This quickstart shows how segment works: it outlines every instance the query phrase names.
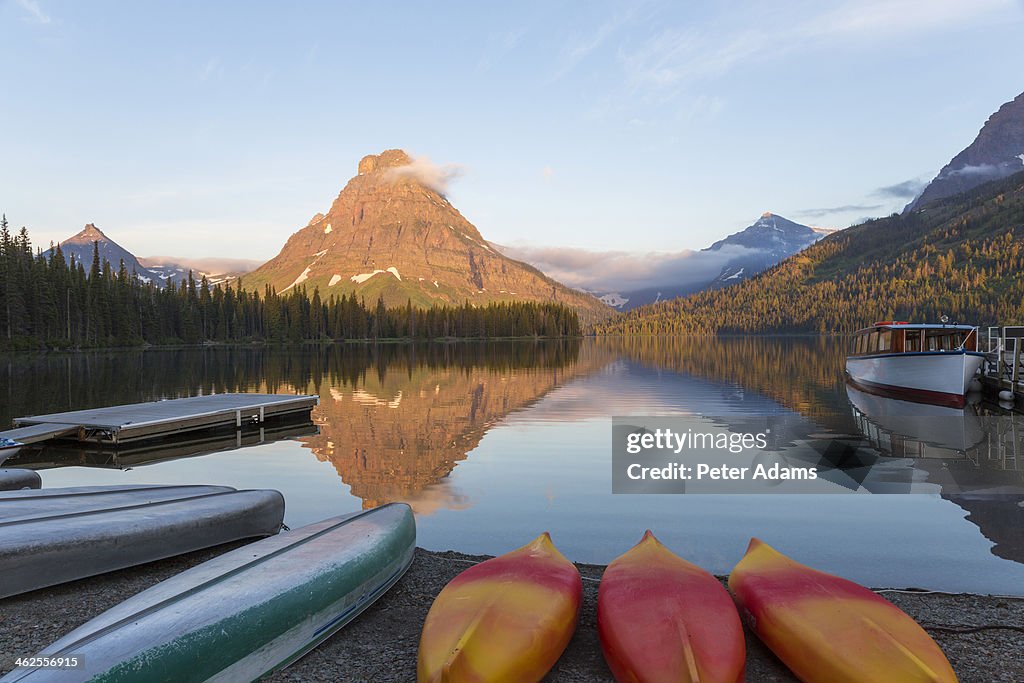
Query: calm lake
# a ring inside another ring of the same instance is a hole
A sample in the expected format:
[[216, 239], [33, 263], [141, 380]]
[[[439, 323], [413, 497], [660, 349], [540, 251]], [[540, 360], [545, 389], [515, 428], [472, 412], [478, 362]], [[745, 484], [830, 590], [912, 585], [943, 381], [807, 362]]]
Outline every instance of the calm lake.
[[[407, 501], [417, 513], [419, 546], [499, 555], [548, 530], [565, 555], [579, 562], [606, 563], [632, 546], [649, 527], [675, 552], [717, 574], [727, 574], [755, 535], [800, 561], [874, 587], [904, 587], [1024, 595], [1024, 419], [983, 404], [958, 411], [915, 407], [848, 389], [843, 380], [844, 341], [836, 338], [783, 338], [664, 339], [654, 338], [447, 344], [134, 351], [0, 358], [0, 425], [18, 416], [220, 392], [312, 393], [321, 397], [310, 424], [277, 425], [157, 448], [110, 450], [61, 447], [27, 448], [3, 466], [40, 469], [44, 487], [139, 483], [202, 483], [279, 489], [286, 497], [286, 523], [292, 527], [390, 501]], [[857, 442], [856, 463], [837, 462], [833, 482], [849, 494], [739, 494], [613, 495], [611, 479], [611, 416], [690, 415], [697, 413], [740, 424], [753, 416], [784, 415], [799, 420], [806, 430]], [[877, 493], [907, 489], [923, 493]]]

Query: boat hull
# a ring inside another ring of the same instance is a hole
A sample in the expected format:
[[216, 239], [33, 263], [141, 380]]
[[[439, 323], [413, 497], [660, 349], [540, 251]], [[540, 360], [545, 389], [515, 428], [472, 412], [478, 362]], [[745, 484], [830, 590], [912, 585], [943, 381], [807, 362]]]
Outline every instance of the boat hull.
[[394, 584], [411, 564], [415, 546], [415, 523], [409, 506], [393, 503], [370, 511], [332, 518], [239, 548], [168, 579], [112, 608], [41, 651], [37, 657], [79, 656], [84, 666], [78, 669], [16, 669], [0, 681], [4, 683], [95, 680], [110, 681], [250, 681], [287, 666], [346, 625]]
[[39, 489], [41, 486], [41, 478], [39, 474], [33, 470], [23, 469], [0, 469], [0, 491], [14, 491], [24, 489]]
[[876, 593], [845, 579], [809, 568], [788, 558], [757, 539], [752, 539], [745, 555], [730, 575], [728, 583], [742, 614], [752, 630], [800, 680], [806, 683], [954, 683], [957, 678], [941, 649], [913, 619]]
[[964, 405], [968, 387], [984, 360], [984, 354], [962, 351], [924, 352], [847, 357], [846, 362], [846, 371], [851, 381], [867, 390], [881, 392], [893, 398], [960, 407]]
[[0, 577], [0, 598], [243, 539], [277, 534], [282, 525], [285, 501], [279, 492], [270, 490], [237, 491], [226, 487], [127, 487], [113, 491], [72, 489], [70, 494], [59, 489], [9, 492], [0, 497]]
[[672, 553], [648, 531], [639, 544], [609, 564], [602, 576], [598, 596], [598, 630], [604, 656], [617, 681], [653, 683], [738, 683], [744, 680], [745, 645], [742, 625], [731, 598], [719, 581], [707, 572]]
[[517, 550], [470, 567], [451, 581], [436, 598], [425, 621], [419, 647], [417, 675], [419, 683], [534, 683], [541, 680], [558, 660], [574, 633], [582, 597], [582, 582], [576, 567], [560, 554], [546, 533], [529, 544]]

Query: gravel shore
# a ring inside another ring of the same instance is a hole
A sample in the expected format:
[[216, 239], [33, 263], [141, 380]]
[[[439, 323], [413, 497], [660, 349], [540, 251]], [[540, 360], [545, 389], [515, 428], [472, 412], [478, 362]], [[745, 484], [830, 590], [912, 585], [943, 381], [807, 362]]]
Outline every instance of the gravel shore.
[[[434, 597], [458, 572], [485, 558], [450, 552], [433, 552], [417, 549], [414, 564], [402, 580], [364, 614], [300, 661], [269, 679], [280, 682], [321, 681], [383, 682], [414, 681], [417, 645], [421, 626]], [[886, 591], [885, 596], [920, 622], [946, 652], [962, 683], [1019, 683], [1024, 680], [1024, 599]], [[233, 544], [0, 600], [0, 674], [11, 669], [17, 656], [30, 656], [60, 636], [130, 596], [181, 571], [240, 545]], [[596, 631], [596, 594], [603, 566], [578, 565], [584, 580], [584, 604], [577, 633], [553, 671], [546, 677], [546, 682], [612, 682], [601, 654]], [[748, 633], [747, 680], [755, 683], [796, 681], [760, 642]]]

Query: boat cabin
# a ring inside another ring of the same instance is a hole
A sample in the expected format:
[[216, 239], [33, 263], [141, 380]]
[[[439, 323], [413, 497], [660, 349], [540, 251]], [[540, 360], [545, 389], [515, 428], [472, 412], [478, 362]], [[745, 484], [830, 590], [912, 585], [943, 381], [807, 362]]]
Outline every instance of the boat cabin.
[[853, 336], [850, 352], [850, 356], [865, 356], [885, 354], [941, 352], [948, 351], [976, 351], [978, 335], [975, 327], [967, 325], [915, 324], [893, 321], [883, 321], [858, 331]]

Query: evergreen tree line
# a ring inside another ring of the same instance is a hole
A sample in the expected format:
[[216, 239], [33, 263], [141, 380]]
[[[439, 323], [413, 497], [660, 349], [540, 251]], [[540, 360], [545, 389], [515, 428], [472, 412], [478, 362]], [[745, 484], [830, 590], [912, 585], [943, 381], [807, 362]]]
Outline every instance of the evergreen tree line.
[[749, 280], [725, 288], [645, 306], [593, 326], [598, 334], [710, 335], [784, 332], [849, 333], [877, 321], [893, 319], [935, 323], [944, 315], [959, 323], [981, 325], [1024, 325], [1024, 173], [928, 205], [922, 210], [870, 221], [836, 233]]
[[163, 288], [141, 281], [120, 262], [118, 269], [101, 259], [95, 242], [91, 264], [66, 259], [58, 245], [34, 254], [26, 227], [12, 235], [5, 215], [0, 222], [0, 350], [45, 349], [262, 341], [276, 343], [301, 341], [578, 336], [582, 332], [576, 311], [554, 303], [500, 302], [482, 306], [438, 306], [426, 309], [411, 306], [386, 308], [381, 298], [371, 307], [353, 293], [323, 299], [317, 289], [310, 294], [301, 286], [280, 294], [268, 285], [262, 293], [245, 291], [240, 285], [211, 285], [204, 275], [198, 282], [193, 276]]

